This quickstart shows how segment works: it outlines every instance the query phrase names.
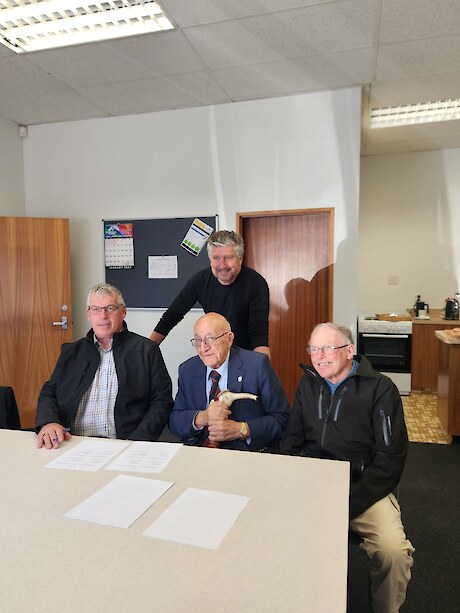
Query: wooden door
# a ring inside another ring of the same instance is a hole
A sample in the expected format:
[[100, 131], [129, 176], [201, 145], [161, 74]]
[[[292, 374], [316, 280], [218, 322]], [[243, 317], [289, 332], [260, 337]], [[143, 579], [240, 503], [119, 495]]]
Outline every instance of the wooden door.
[[[69, 225], [68, 219], [1, 217], [0, 222], [0, 231], [2, 239], [2, 256], [0, 260], [0, 385], [13, 387], [18, 406], [22, 428], [30, 428], [34, 426], [37, 401], [43, 383], [48, 380], [58, 358], [62, 342], [72, 341], [72, 321], [70, 267]], [[68, 329], [52, 323], [61, 321], [62, 316], [67, 317]]]
[[297, 386], [302, 374], [299, 363], [310, 363], [306, 348], [311, 331], [317, 323], [331, 320], [333, 309], [333, 209], [301, 210], [237, 214], [237, 227], [245, 242], [245, 264], [256, 270], [266, 278], [270, 291], [270, 345], [272, 362], [292, 405]]

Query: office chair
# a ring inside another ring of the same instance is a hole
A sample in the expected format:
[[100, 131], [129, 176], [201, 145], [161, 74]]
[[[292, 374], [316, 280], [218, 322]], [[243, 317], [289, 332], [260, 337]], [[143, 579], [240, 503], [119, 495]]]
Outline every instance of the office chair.
[[13, 429], [21, 429], [18, 411], [13, 389], [10, 387], [0, 386], [0, 428]]

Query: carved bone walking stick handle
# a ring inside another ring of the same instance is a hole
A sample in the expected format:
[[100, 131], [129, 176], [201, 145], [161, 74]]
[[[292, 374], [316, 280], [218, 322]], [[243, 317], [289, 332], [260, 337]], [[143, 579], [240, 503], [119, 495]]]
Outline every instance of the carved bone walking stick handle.
[[258, 397], [256, 395], [249, 393], [235, 393], [228, 390], [222, 390], [218, 396], [218, 400], [224, 404], [228, 409], [235, 400], [244, 399], [248, 399], [257, 400]]

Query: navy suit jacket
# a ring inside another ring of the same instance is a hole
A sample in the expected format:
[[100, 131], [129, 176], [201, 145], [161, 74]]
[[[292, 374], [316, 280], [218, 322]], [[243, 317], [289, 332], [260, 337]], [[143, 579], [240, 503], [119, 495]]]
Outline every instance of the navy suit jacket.
[[[231, 414], [229, 418], [236, 421], [245, 421], [249, 425], [251, 441], [250, 445], [243, 439], [219, 443], [220, 448], [258, 451], [266, 448], [278, 441], [288, 422], [290, 410], [287, 398], [280, 382], [272, 367], [269, 358], [264, 354], [232, 346], [230, 354], [227, 386], [230, 391], [251, 393], [258, 396], [257, 401], [246, 399], [234, 401], [230, 408]], [[204, 430], [196, 432], [192, 425], [195, 414], [199, 411], [206, 409], [208, 405], [206, 393], [206, 366], [198, 355], [179, 365], [179, 380], [178, 391], [169, 421], [169, 427], [172, 433], [180, 437], [186, 444], [197, 445], [203, 444], [205, 434]]]

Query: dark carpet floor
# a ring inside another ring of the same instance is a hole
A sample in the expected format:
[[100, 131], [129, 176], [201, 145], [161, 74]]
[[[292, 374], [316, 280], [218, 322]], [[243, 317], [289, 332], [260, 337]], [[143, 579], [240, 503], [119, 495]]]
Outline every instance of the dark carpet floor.
[[[450, 445], [423, 443], [411, 443], [405, 469], [399, 490], [399, 497], [406, 534], [415, 548], [412, 578], [408, 588], [407, 597], [400, 613], [460, 613], [460, 443]], [[367, 559], [356, 543], [351, 542], [349, 556], [349, 586], [348, 613], [371, 613], [371, 606]]]

